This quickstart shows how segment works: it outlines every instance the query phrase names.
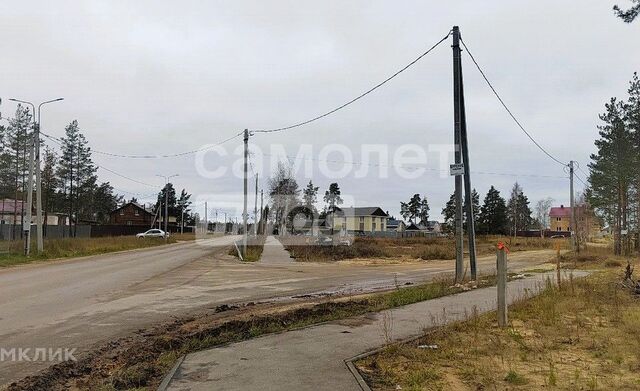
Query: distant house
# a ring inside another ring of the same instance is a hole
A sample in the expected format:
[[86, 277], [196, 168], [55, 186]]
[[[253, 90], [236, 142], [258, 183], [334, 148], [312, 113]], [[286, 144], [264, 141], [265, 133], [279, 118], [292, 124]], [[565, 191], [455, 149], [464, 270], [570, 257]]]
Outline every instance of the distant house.
[[437, 221], [432, 220], [427, 222], [426, 229], [430, 232], [438, 234], [440, 234], [442, 231], [441, 223]]
[[6, 199], [2, 199], [0, 202], [0, 224], [14, 224], [14, 216], [15, 218], [15, 224], [21, 224], [21, 217], [23, 202], [22, 200]]
[[[579, 205], [575, 207], [575, 214], [578, 225], [578, 228], [580, 236], [586, 239], [602, 235], [602, 228], [599, 220], [594, 214], [592, 210], [586, 205]], [[571, 220], [572, 218], [571, 207], [566, 207], [562, 205], [559, 207], [552, 207], [549, 212], [550, 224], [550, 229], [552, 232], [560, 232], [567, 233], [571, 232]]]
[[378, 232], [383, 232], [387, 230], [387, 224], [389, 216], [385, 211], [378, 207], [351, 207], [349, 208], [340, 208], [330, 214], [329, 223], [329, 227], [332, 227], [334, 231], [339, 230], [345, 230], [351, 232], [355, 231], [367, 233]]
[[110, 212], [109, 223], [113, 225], [135, 225], [133, 226], [151, 225], [154, 220], [155, 214], [143, 206], [133, 202], [129, 202]]
[[[22, 209], [23, 200], [5, 199], [0, 200], [0, 225], [5, 224], [14, 224], [14, 215], [16, 224], [22, 224], [22, 219], [21, 215], [27, 211]], [[65, 225], [68, 219], [65, 213], [51, 212], [47, 212], [46, 217], [46, 225]], [[32, 211], [32, 224], [35, 224], [37, 219], [35, 208]], [[45, 220], [45, 216], [43, 214], [43, 221]]]
[[406, 225], [403, 220], [389, 219], [387, 222], [387, 229], [385, 229], [389, 232], [401, 232], [405, 231], [406, 227]]

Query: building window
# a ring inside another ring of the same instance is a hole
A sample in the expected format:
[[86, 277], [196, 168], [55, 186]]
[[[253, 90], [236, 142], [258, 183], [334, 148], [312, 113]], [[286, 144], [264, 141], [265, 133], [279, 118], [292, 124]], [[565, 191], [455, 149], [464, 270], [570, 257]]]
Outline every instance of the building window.
[[372, 231], [375, 231], [376, 230], [376, 226], [375, 217], [374, 220], [372, 223]]
[[121, 209], [119, 213], [122, 217], [124, 214], [124, 209]]
[[128, 220], [126, 223], [126, 225], [127, 225], [131, 226], [132, 225], [132, 221]]
[[137, 216], [139, 216], [139, 210], [137, 209], [135, 209], [134, 215]]

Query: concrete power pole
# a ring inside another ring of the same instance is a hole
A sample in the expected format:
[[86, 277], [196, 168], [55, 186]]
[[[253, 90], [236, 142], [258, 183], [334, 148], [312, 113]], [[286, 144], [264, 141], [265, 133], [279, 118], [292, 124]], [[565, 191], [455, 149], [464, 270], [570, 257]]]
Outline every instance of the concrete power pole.
[[[460, 124], [460, 142], [462, 150], [462, 157], [464, 169], [464, 189], [467, 208], [466, 206], [467, 229], [469, 250], [471, 279], [476, 281], [477, 277], [476, 252], [475, 231], [475, 219], [473, 207], [473, 190], [471, 184], [468, 139], [467, 134], [463, 76], [461, 59], [459, 45], [458, 47], [457, 65], [454, 62], [454, 80], [458, 78], [458, 100]], [[459, 29], [455, 25], [454, 30], [454, 41], [456, 33], [460, 37]]]
[[23, 227], [25, 243], [24, 248], [24, 256], [30, 256], [30, 237], [32, 213], [33, 201], [33, 187], [34, 183], [33, 179], [34, 169], [34, 159], [35, 137], [35, 128], [31, 138], [31, 144], [29, 147], [28, 176], [28, 187], [26, 211], [26, 215], [23, 219]]
[[206, 200], [205, 202], [205, 209], [204, 213], [205, 219], [205, 226], [204, 231], [205, 237], [208, 231], [208, 205]]
[[574, 199], [574, 161], [569, 161], [570, 177], [570, 197], [571, 219], [571, 228], [570, 226], [571, 234], [571, 243], [573, 251], [577, 251], [576, 240], [576, 221]]
[[39, 254], [43, 251], [43, 240], [44, 232], [43, 225], [47, 222], [43, 222], [42, 209], [42, 194], [41, 171], [40, 146], [40, 105], [38, 109], [38, 121], [35, 130], [34, 138], [35, 158], [36, 193], [36, 217], [37, 233], [36, 231], [37, 239], [37, 250]]
[[[458, 166], [462, 161], [462, 149], [461, 144], [462, 140], [461, 133], [462, 123], [460, 94], [461, 90], [460, 85], [460, 63], [461, 51], [459, 43], [459, 39], [460, 35], [458, 26], [453, 26], [453, 63], [454, 85], [454, 133], [455, 155], [455, 162]], [[464, 260], [463, 245], [463, 212], [462, 189], [462, 175], [455, 175], [455, 208], [456, 206], [455, 219], [456, 253], [455, 276], [456, 282], [461, 282], [463, 277]]]
[[257, 229], [258, 217], [257, 213], [258, 195], [258, 173], [256, 173], [255, 182], [255, 192], [254, 213], [254, 224], [253, 229], [254, 237], [257, 236]]
[[247, 253], [247, 239], [248, 235], [247, 230], [247, 222], [248, 212], [247, 214], [248, 182], [247, 174], [248, 166], [248, 145], [249, 133], [248, 129], [245, 129], [244, 134], [244, 176], [243, 187], [244, 191], [243, 210], [243, 225], [244, 229], [243, 234], [243, 258]]

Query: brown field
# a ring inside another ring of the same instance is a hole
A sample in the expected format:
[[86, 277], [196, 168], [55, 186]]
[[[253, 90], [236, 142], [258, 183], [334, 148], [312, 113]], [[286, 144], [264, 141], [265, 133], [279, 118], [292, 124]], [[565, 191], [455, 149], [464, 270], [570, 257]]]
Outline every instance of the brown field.
[[[443, 260], [455, 258], [455, 244], [453, 238], [446, 237], [442, 238], [427, 238], [423, 237], [407, 238], [356, 238], [351, 246], [326, 246], [297, 244], [297, 237], [286, 237], [281, 239], [286, 248], [297, 261], [311, 261], [316, 262], [335, 261], [358, 258], [387, 258], [395, 260]], [[495, 247], [498, 242], [503, 242], [508, 245], [511, 251], [553, 249], [559, 246], [563, 249], [568, 248], [568, 240], [564, 239], [532, 238], [492, 236], [477, 236], [477, 255], [484, 255], [495, 254]], [[465, 242], [465, 249], [469, 248]]]
[[[498, 328], [495, 319], [495, 312], [440, 328], [416, 341], [387, 347], [380, 353], [361, 360], [357, 365], [373, 390], [477, 390], [482, 389], [507, 390], [532, 390], [547, 389], [570, 390], [640, 390], [640, 339], [640, 298], [619, 286], [626, 261], [613, 258], [600, 251], [595, 253], [584, 252], [578, 256], [564, 256], [564, 261], [596, 271], [587, 278], [565, 281], [560, 290], [549, 282], [542, 295], [512, 305], [509, 310], [509, 328]], [[418, 345], [438, 345], [438, 349], [419, 349]]]

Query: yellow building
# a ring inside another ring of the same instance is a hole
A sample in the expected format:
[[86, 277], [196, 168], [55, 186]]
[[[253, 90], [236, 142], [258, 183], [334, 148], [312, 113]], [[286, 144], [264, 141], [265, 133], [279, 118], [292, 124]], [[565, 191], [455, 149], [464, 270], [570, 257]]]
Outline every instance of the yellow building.
[[386, 231], [387, 227], [388, 214], [378, 207], [357, 207], [353, 208], [342, 208], [331, 214], [328, 220], [330, 220], [328, 225], [334, 229], [334, 231], [345, 230], [351, 232], [355, 231], [367, 233], [376, 232], [382, 232]]
[[[576, 206], [576, 211], [577, 229], [579, 237], [584, 240], [590, 240], [600, 234], [601, 226], [599, 221], [591, 210], [585, 205]], [[560, 232], [567, 233], [571, 231], [571, 208], [562, 206], [558, 207], [552, 207], [549, 214], [550, 220], [550, 230], [553, 232]]]
[[559, 207], [552, 207], [549, 212], [550, 222], [550, 230], [556, 232], [571, 232], [571, 207], [564, 207], [564, 204]]

